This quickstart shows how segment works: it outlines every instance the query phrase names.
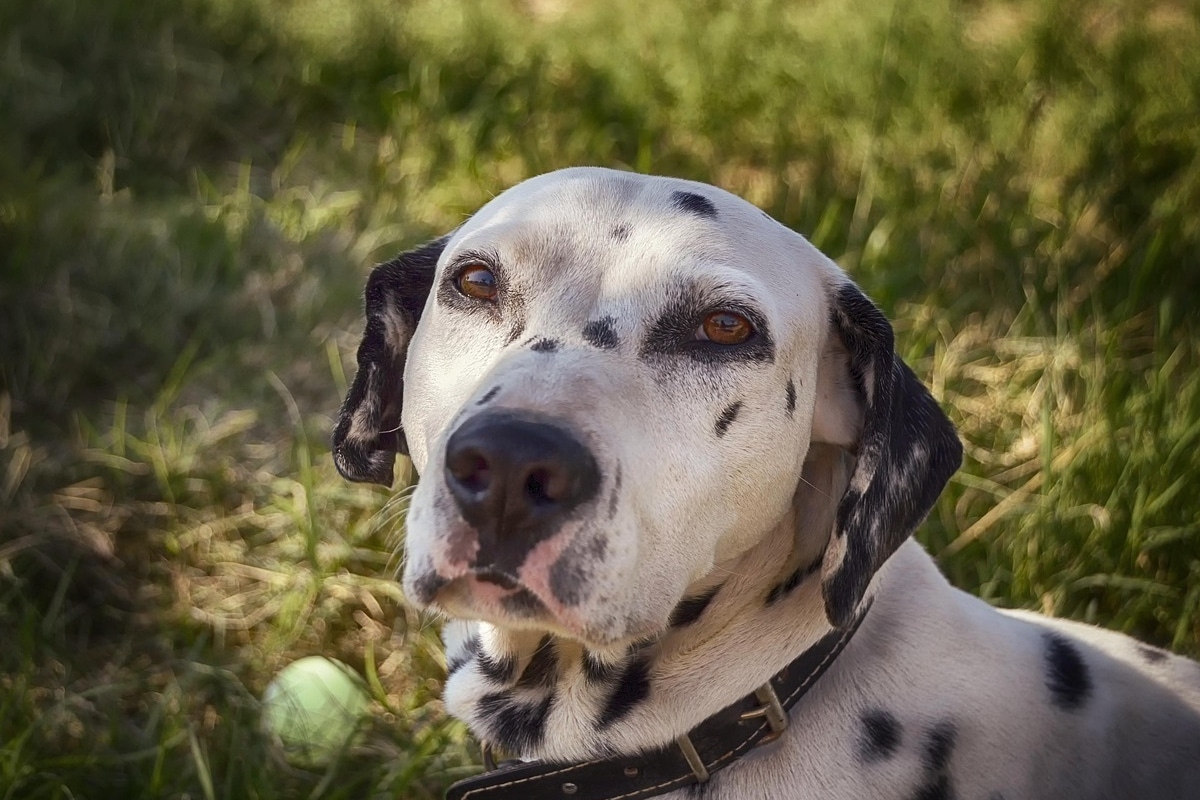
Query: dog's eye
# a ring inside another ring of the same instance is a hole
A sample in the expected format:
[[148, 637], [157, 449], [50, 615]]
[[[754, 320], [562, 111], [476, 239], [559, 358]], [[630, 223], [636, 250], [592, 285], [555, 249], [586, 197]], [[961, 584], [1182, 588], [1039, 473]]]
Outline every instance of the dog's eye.
[[497, 286], [496, 277], [492, 270], [479, 263], [473, 263], [467, 265], [458, 272], [454, 282], [459, 292], [468, 297], [485, 301], [494, 301], [497, 294]]
[[753, 325], [743, 315], [730, 311], [715, 311], [707, 314], [695, 333], [695, 338], [723, 345], [733, 345], [742, 344], [752, 337], [755, 332]]

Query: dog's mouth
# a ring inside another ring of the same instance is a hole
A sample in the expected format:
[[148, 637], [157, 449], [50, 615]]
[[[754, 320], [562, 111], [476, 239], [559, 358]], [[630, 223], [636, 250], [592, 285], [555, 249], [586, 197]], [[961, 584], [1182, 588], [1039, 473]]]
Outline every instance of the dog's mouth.
[[480, 619], [504, 627], [550, 630], [576, 638], [586, 638], [585, 624], [572, 609], [567, 608], [552, 598], [546, 598], [515, 576], [493, 566], [468, 571], [443, 583], [429, 596], [423, 599], [428, 605], [456, 618]]
[[510, 591], [521, 589], [520, 583], [516, 578], [500, 570], [492, 568], [485, 568], [476, 571], [473, 576], [477, 581], [494, 584], [503, 590]]

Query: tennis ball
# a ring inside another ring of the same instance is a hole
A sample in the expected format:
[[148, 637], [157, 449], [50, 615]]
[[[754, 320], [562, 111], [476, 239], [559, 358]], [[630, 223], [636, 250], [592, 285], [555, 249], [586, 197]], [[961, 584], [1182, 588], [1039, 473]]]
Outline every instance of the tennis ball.
[[283, 669], [268, 686], [264, 694], [263, 720], [267, 730], [280, 741], [289, 760], [301, 766], [323, 766], [351, 743], [367, 710], [368, 698], [363, 680], [350, 668], [339, 661], [317, 656], [298, 659]]

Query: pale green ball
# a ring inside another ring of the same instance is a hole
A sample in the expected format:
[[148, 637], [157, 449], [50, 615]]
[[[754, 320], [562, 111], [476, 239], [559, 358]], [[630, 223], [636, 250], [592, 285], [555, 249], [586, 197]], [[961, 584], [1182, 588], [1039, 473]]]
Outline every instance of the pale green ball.
[[338, 661], [319, 656], [310, 656], [298, 660], [284, 668], [268, 686], [264, 694], [263, 720], [266, 727], [282, 744], [289, 760], [305, 766], [319, 766], [325, 764], [351, 744], [367, 711], [368, 697], [362, 679], [349, 667]]

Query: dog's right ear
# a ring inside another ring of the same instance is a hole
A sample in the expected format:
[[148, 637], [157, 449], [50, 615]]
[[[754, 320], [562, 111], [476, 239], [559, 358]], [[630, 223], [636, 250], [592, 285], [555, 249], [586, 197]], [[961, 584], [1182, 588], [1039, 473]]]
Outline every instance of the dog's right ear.
[[444, 236], [377, 266], [370, 274], [365, 291], [366, 328], [357, 353], [357, 373], [339, 412], [333, 436], [333, 458], [338, 471], [348, 480], [392, 485], [395, 453], [408, 454], [407, 442], [400, 426], [403, 395], [403, 376], [408, 346], [430, 292], [438, 260], [450, 237]]

